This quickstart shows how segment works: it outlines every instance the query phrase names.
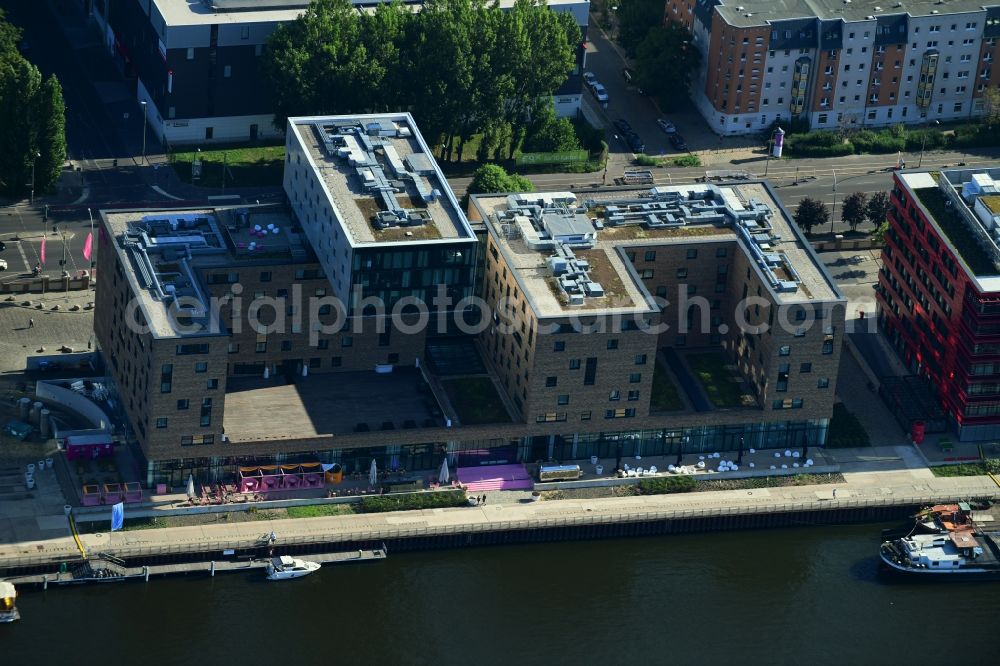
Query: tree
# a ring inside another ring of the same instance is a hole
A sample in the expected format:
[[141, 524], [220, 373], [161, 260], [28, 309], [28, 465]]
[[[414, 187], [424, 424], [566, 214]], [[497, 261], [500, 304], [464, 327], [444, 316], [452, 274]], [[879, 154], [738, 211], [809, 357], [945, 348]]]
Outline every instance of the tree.
[[575, 49], [580, 43], [581, 35], [575, 19], [567, 12], [551, 12], [545, 4], [535, 4], [535, 0], [515, 0], [514, 6], [503, 14], [501, 36], [498, 42], [497, 60], [504, 73], [501, 79], [510, 86], [510, 94], [505, 98], [506, 120], [511, 127], [512, 137], [507, 157], [512, 159], [517, 147], [523, 140], [528, 121], [564, 82], [575, 65]]
[[866, 219], [867, 211], [867, 197], [865, 193], [861, 192], [852, 192], [843, 199], [842, 216], [842, 220], [848, 223], [853, 232]]
[[577, 150], [580, 146], [573, 124], [566, 118], [557, 118], [554, 102], [549, 98], [548, 102], [537, 109], [528, 126], [525, 140], [522, 146], [523, 152], [557, 152]]
[[4, 10], [0, 8], [0, 57], [9, 54], [18, 54], [18, 45], [21, 35], [20, 29], [6, 21]]
[[686, 98], [692, 72], [697, 72], [700, 65], [700, 56], [697, 50], [690, 45], [690, 35], [684, 27], [670, 22], [667, 26], [657, 26], [649, 30], [637, 49], [635, 62], [638, 87], [646, 94], [656, 97], [664, 108], [672, 109], [682, 100]]
[[38, 154], [35, 177], [36, 190], [43, 191], [49, 189], [60, 177], [67, 155], [67, 146], [65, 132], [65, 106], [61, 86], [55, 75], [50, 75], [41, 87], [38, 97], [38, 116], [36, 124], [37, 132], [36, 145]]
[[890, 200], [887, 192], [881, 191], [873, 194], [869, 199], [866, 206], [866, 217], [877, 230], [885, 221], [890, 207]]
[[829, 212], [824, 204], [820, 201], [813, 198], [807, 197], [801, 200], [794, 215], [795, 221], [800, 228], [807, 233], [811, 233], [813, 227], [822, 225], [829, 221]]
[[12, 195], [23, 195], [31, 188], [33, 166], [35, 191], [46, 191], [60, 175], [66, 156], [65, 123], [65, 110], [60, 83], [53, 75], [45, 81], [37, 68], [23, 57], [17, 47], [21, 31], [4, 21], [4, 14], [0, 10], [0, 191]]
[[[275, 125], [282, 128], [288, 116], [404, 110], [412, 112], [429, 144], [441, 146], [441, 159], [450, 159], [456, 149], [460, 160], [465, 143], [476, 133], [490, 132], [486, 152], [511, 157], [524, 138], [526, 126], [573, 70], [580, 33], [572, 14], [551, 11], [542, 0], [517, 0], [507, 11], [485, 0], [426, 0], [416, 12], [396, 0], [389, 4], [380, 4], [372, 14], [356, 12], [349, 0], [315, 0], [299, 18], [276, 29], [269, 40], [263, 70], [275, 102]], [[548, 141], [560, 143], [565, 127], [555, 126]]]
[[984, 105], [983, 122], [990, 127], [994, 127], [1000, 124], [1000, 89], [993, 87], [987, 87], [983, 94]]
[[620, 0], [617, 12], [618, 24], [618, 40], [629, 57], [635, 57], [639, 47], [651, 29], [663, 25], [664, 3], [660, 0]]
[[484, 164], [474, 172], [472, 181], [468, 189], [469, 194], [488, 193], [524, 192], [533, 191], [534, 187], [530, 181], [516, 174], [508, 174], [501, 166], [494, 164]]
[[876, 244], [880, 245], [884, 244], [884, 239], [889, 227], [888, 221], [885, 221], [880, 224], [872, 234], [872, 239]]
[[275, 106], [275, 127], [284, 128], [287, 116], [354, 113], [364, 110], [362, 104], [373, 93], [372, 79], [377, 76], [377, 69], [361, 39], [359, 15], [348, 0], [314, 0], [303, 14], [295, 21], [279, 24], [270, 37], [263, 70], [272, 92]]

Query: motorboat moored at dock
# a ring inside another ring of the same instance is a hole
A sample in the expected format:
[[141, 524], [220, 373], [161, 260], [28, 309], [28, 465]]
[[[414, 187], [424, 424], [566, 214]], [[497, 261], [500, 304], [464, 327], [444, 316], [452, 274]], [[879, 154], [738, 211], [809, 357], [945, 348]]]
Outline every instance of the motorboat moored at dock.
[[20, 619], [20, 614], [16, 607], [16, 601], [17, 593], [14, 585], [5, 581], [0, 581], [0, 623], [9, 623]]
[[282, 580], [302, 577], [310, 574], [318, 570], [322, 566], [318, 563], [294, 558], [287, 556], [279, 556], [271, 559], [266, 568], [267, 574], [267, 580]]

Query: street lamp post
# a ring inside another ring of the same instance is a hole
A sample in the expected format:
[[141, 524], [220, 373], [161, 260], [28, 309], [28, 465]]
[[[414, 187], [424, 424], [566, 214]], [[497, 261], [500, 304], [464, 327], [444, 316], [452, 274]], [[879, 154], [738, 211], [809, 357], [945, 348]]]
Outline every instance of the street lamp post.
[[30, 195], [30, 203], [32, 206], [34, 202], [35, 184], [35, 168], [37, 160], [40, 156], [40, 152], [36, 151], [33, 157], [32, 166], [31, 182]]
[[142, 160], [143, 164], [146, 164], [146, 143], [147, 119], [147, 103], [144, 99], [141, 103], [143, 114], [143, 124], [142, 147]]
[[832, 196], [833, 201], [832, 206], [831, 220], [831, 224], [830, 233], [833, 234], [834, 232], [835, 215], [836, 207], [837, 199], [836, 201], [837, 186], [837, 182], [835, 170], [832, 170], [833, 177]]
[[[926, 140], [926, 127], [925, 130], [922, 134], [921, 148], [918, 160], [918, 168], [922, 165], [922, 161]], [[934, 124], [935, 126], [940, 125], [939, 121], [935, 119]]]

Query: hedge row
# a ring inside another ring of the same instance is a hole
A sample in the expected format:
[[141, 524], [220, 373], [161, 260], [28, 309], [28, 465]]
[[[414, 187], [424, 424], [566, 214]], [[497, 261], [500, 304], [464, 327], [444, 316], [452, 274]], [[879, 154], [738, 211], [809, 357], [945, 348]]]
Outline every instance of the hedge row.
[[640, 493], [645, 495], [664, 494], [688, 492], [694, 490], [697, 483], [692, 476], [677, 476], [675, 477], [665, 477], [649, 479], [644, 479], [639, 482], [639, 487]]
[[464, 506], [468, 505], [468, 499], [465, 490], [454, 490], [382, 496], [366, 496], [362, 498], [360, 505], [364, 512], [383, 512]]
[[949, 135], [940, 130], [931, 128], [907, 129], [901, 125], [879, 130], [862, 130], [845, 134], [827, 130], [821, 130], [798, 134], [787, 134], [785, 140], [785, 153], [793, 157], [832, 157], [863, 153], [886, 154], [906, 151], [911, 152], [950, 148], [964, 148], [1000, 145], [1000, 127], [976, 123], [955, 127]]

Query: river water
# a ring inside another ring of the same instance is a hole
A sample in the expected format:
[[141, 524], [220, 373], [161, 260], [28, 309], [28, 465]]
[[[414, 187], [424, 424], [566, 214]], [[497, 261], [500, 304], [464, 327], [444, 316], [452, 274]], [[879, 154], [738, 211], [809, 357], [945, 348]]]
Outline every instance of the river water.
[[242, 574], [162, 578], [148, 582], [22, 591], [20, 622], [0, 627], [0, 664], [130, 665], [277, 664], [554, 664], [558, 663], [645, 664], [1000, 664], [1000, 583], [890, 583], [878, 576], [876, 550], [882, 525], [833, 526], [394, 554], [382, 563], [328, 567], [305, 579], [276, 583]]

